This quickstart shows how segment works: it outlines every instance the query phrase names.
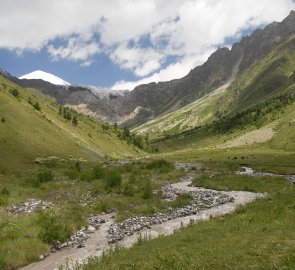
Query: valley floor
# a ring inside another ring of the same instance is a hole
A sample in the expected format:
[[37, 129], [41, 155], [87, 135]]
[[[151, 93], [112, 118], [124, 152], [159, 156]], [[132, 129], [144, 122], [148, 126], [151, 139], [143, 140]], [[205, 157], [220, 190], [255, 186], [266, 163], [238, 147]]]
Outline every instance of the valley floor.
[[[226, 191], [221, 193], [233, 198], [233, 200], [213, 207], [208, 209], [200, 210], [195, 214], [168, 220], [155, 225], [151, 225], [150, 228], [144, 228], [134, 234], [125, 236], [118, 246], [108, 243], [108, 232], [110, 228], [114, 223], [115, 214], [102, 215], [101, 217], [107, 221], [99, 229], [92, 234], [90, 234], [90, 238], [85, 242], [85, 247], [81, 248], [67, 248], [50, 255], [42, 261], [34, 263], [20, 269], [23, 270], [36, 270], [40, 269], [47, 270], [53, 270], [63, 266], [69, 268], [75, 268], [75, 265], [82, 263], [90, 256], [100, 257], [110, 249], [125, 247], [130, 247], [138, 242], [142, 239], [153, 239], [158, 237], [172, 234], [176, 231], [186, 226], [191, 225], [199, 221], [212, 219], [210, 218], [220, 216], [233, 212], [239, 206], [249, 203], [258, 198], [266, 196], [265, 194], [239, 191]], [[186, 181], [173, 184], [170, 186], [180, 192], [196, 192], [201, 193], [209, 191], [210, 193], [215, 191], [196, 187], [190, 187], [192, 181]]]

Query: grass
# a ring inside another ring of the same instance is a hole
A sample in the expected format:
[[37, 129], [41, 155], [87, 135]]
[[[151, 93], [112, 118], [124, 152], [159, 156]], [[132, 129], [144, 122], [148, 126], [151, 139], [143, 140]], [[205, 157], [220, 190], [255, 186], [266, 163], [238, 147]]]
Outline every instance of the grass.
[[[36, 168], [13, 174], [0, 175], [0, 269], [9, 269], [21, 266], [37, 260], [41, 254], [47, 254], [50, 246], [57, 240], [63, 242], [75, 231], [85, 225], [86, 218], [92, 214], [103, 212], [118, 211], [118, 220], [122, 220], [135, 215], [147, 215], [188, 202], [189, 198], [181, 198], [173, 204], [163, 202], [159, 196], [151, 192], [170, 182], [175, 181], [186, 173], [175, 171], [173, 167], [169, 162], [162, 160], [153, 162], [137, 162], [117, 167], [111, 163], [101, 164], [85, 162], [77, 165], [77, 161], [57, 163], [40, 163]], [[40, 199], [54, 203], [54, 209], [27, 215], [12, 216], [6, 212], [6, 207], [23, 202], [30, 198]], [[163, 164], [159, 167], [147, 169], [147, 166], [153, 164]], [[158, 179], [155, 183], [148, 179]], [[126, 192], [126, 186], [129, 186], [129, 192]]]
[[240, 190], [244, 190], [246, 185], [256, 191], [268, 191], [268, 197], [259, 200], [249, 206], [241, 207], [233, 214], [192, 225], [177, 232], [173, 235], [144, 242], [129, 249], [122, 249], [99, 260], [92, 260], [86, 265], [80, 268], [85, 270], [104, 269], [293, 269], [295, 265], [295, 234], [294, 230], [295, 216], [295, 189], [287, 181], [277, 178], [270, 178], [252, 179], [242, 176], [234, 181], [233, 177], [219, 176], [210, 180], [210, 184], [201, 181], [197, 184], [216, 189], [234, 188]]
[[227, 191], [234, 190], [239, 191], [239, 190], [243, 191], [260, 192], [272, 192], [277, 189], [281, 184], [283, 187], [286, 181], [283, 177], [253, 177], [249, 176], [232, 174], [230, 175], [222, 173], [212, 175], [204, 174], [198, 177], [193, 180], [193, 186], [199, 186], [211, 189], [222, 190]]

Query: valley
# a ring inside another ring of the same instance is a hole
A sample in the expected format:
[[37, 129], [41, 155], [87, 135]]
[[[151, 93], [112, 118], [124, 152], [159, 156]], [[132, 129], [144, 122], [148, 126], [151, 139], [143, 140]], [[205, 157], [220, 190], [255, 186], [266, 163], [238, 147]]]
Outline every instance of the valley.
[[219, 48], [201, 65], [194, 68], [183, 78], [162, 82], [143, 84], [130, 91], [71, 84], [67, 81], [56, 76], [39, 70], [17, 78], [4, 70], [0, 71], [0, 269], [47, 270], [148, 269], [294, 269], [295, 263], [295, 11], [279, 23], [272, 23], [233, 44], [231, 48]]

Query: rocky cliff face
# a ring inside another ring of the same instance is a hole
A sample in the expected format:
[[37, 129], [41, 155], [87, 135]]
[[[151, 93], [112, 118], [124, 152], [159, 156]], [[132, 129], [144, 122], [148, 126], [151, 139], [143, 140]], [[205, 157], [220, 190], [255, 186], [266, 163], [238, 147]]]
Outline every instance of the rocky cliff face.
[[112, 123], [117, 123], [122, 126], [126, 126], [133, 127], [143, 123], [157, 116], [166, 114], [188, 104], [219, 87], [235, 77], [234, 76], [244, 71], [254, 63], [267, 55], [268, 53], [295, 33], [295, 12], [293, 11], [285, 20], [280, 23], [274, 22], [261, 30], [256, 30], [252, 35], [243, 38], [240, 42], [233, 45], [231, 50], [227, 48], [222, 48], [213, 53], [204, 64], [191, 70], [188, 75], [180, 79], [166, 82], [152, 83], [138, 86], [133, 91], [117, 96], [103, 96], [96, 95], [88, 88], [76, 86], [64, 87], [58, 86], [39, 80], [20, 80], [16, 78], [12, 80], [23, 87], [33, 87], [55, 98], [58, 103], [71, 105], [75, 108], [79, 110], [79, 105], [84, 104], [82, 112]]

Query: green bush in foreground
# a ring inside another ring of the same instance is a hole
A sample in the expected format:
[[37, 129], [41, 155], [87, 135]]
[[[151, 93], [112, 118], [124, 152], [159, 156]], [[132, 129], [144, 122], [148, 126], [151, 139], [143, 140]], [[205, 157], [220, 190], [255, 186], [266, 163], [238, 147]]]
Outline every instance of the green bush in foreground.
[[61, 217], [57, 215], [52, 212], [42, 212], [41, 214], [40, 212], [38, 219], [38, 223], [40, 227], [40, 232], [39, 237], [44, 241], [50, 244], [54, 244], [57, 241], [63, 242], [69, 238], [71, 234], [71, 231], [69, 227], [63, 222]]

